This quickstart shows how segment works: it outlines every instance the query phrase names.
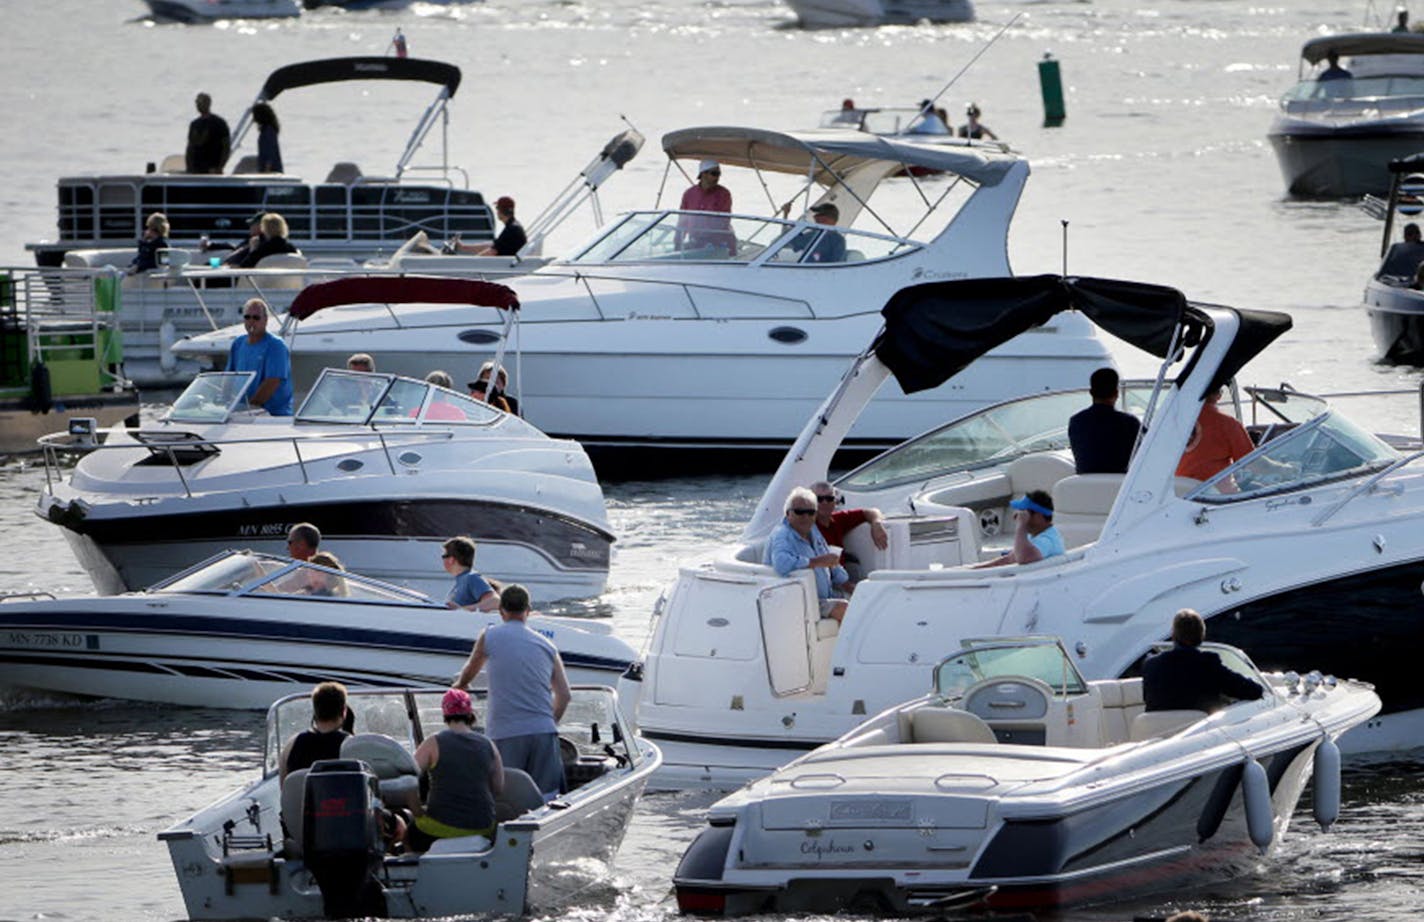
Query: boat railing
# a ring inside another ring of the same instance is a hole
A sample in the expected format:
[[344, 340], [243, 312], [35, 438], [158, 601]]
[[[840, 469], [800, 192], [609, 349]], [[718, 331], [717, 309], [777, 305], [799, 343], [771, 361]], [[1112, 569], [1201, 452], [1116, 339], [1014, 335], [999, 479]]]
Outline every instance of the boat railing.
[[[145, 450], [166, 458], [176, 474], [186, 498], [194, 497], [192, 486], [184, 472], [185, 462], [191, 463], [197, 454], [215, 454], [224, 447], [261, 445], [290, 445], [304, 485], [312, 483], [313, 477], [307, 466], [312, 462], [301, 453], [304, 443], [309, 449], [322, 443], [350, 441], [357, 439], [375, 439], [391, 476], [398, 475], [397, 458], [392, 456], [392, 450], [416, 442], [427, 443], [453, 440], [456, 433], [447, 429], [431, 431], [411, 430], [394, 434], [373, 429], [368, 432], [239, 439], [210, 439], [194, 438], [168, 442], [134, 442], [94, 444], [72, 440], [67, 433], [56, 433], [39, 438], [45, 470], [45, 494], [53, 495], [55, 486], [63, 482], [61, 457], [77, 454], [84, 455], [100, 452]], [[346, 454], [375, 450], [371, 447], [359, 449]], [[270, 486], [277, 481], [267, 480]]]
[[48, 591], [40, 590], [28, 591], [0, 594], [0, 604], [11, 601], [30, 600], [56, 600], [57, 598], [54, 594]]

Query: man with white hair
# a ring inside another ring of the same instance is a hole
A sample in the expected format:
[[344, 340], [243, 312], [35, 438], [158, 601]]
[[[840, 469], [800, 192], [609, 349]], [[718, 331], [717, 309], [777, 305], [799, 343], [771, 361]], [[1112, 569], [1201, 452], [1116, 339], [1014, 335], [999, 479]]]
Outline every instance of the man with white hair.
[[812, 569], [815, 578], [822, 617], [842, 621], [847, 607], [846, 599], [835, 597], [834, 591], [837, 587], [847, 594], [855, 588], [847, 572], [840, 564], [840, 554], [831, 550], [814, 523], [817, 513], [816, 495], [803, 486], [792, 490], [785, 504], [785, 519], [773, 529], [767, 543], [763, 562], [784, 577], [798, 569]]
[[[713, 251], [708, 258], [722, 258], [722, 250], [732, 257], [736, 255], [737, 243], [729, 218], [716, 217], [712, 214], [682, 214], [679, 218], [674, 244], [676, 250], [691, 250], [708, 249]], [[686, 190], [681, 199], [680, 210], [684, 212], [704, 212], [730, 214], [732, 210], [732, 196], [728, 189], [720, 185], [721, 167], [715, 159], [704, 159], [699, 163], [697, 182]]]

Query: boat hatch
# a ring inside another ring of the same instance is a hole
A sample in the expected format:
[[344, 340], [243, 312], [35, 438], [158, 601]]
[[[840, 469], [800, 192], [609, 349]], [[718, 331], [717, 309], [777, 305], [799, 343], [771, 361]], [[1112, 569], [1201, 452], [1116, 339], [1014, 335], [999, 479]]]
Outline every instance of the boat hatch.
[[194, 433], [186, 432], [150, 432], [141, 431], [133, 433], [133, 438], [145, 446], [151, 454], [135, 462], [136, 466], [189, 466], [219, 454], [221, 448]]

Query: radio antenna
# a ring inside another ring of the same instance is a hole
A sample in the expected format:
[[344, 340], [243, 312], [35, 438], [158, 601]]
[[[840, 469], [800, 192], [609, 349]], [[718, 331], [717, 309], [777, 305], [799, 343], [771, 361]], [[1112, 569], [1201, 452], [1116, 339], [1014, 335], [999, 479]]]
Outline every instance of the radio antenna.
[[1066, 278], [1068, 275], [1068, 236], [1069, 220], [1060, 218], [1062, 227], [1062, 275]]
[[968, 69], [1001, 38], [1004, 33], [1010, 28], [1025, 14], [1021, 11], [1017, 13], [980, 49], [954, 75], [930, 101], [932, 104], [938, 102], [939, 98], [947, 92]]

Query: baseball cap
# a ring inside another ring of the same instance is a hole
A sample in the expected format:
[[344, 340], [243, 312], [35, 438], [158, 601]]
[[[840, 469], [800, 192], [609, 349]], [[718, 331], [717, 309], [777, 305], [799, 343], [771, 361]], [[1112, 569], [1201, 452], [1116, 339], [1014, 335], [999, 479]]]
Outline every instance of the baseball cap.
[[460, 716], [473, 716], [473, 704], [470, 696], [466, 690], [451, 688], [444, 695], [442, 699], [442, 712], [445, 717]]
[[704, 159], [699, 163], [698, 172], [699, 176], [706, 172], [713, 171], [720, 172], [720, 164], [714, 159]]
[[1011, 508], [1018, 510], [1038, 512], [1048, 518], [1052, 518], [1054, 513], [1051, 504], [1051, 499], [1049, 506], [1036, 501], [1026, 494], [1010, 503]]
[[810, 207], [810, 212], [815, 215], [827, 214], [834, 218], [839, 219], [839, 210], [837, 206], [831, 203], [827, 202]]

